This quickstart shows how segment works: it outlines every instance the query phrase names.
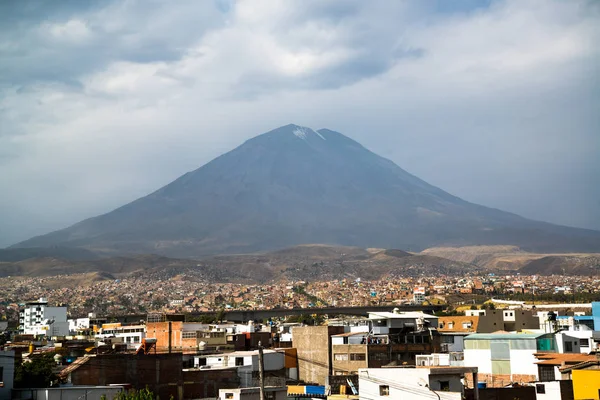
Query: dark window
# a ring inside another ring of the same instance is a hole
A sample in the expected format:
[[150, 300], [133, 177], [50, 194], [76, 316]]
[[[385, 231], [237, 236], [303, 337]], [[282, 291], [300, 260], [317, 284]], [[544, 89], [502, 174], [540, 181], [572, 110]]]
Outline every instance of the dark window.
[[589, 347], [589, 340], [587, 338], [583, 338], [579, 340], [579, 343], [581, 347]]
[[569, 341], [566, 341], [565, 344], [565, 352], [572, 352], [573, 350], [573, 343]]
[[265, 399], [268, 400], [274, 400], [275, 398], [275, 392], [273, 391], [266, 391], [265, 394]]
[[544, 382], [548, 382], [553, 381], [555, 380], [554, 367], [555, 366], [544, 366], [540, 365], [538, 366], [540, 381]]
[[380, 385], [379, 388], [380, 396], [389, 396], [389, 385]]
[[244, 362], [243, 357], [236, 357], [235, 361], [235, 365], [238, 366], [243, 366], [244, 364]]
[[225, 393], [225, 399], [233, 399], [233, 393]]
[[440, 390], [443, 391], [450, 391], [450, 382], [448, 381], [440, 381]]
[[442, 343], [454, 344], [455, 340], [454, 336], [447, 335], [443, 335], [442, 338]]
[[366, 360], [366, 358], [365, 354], [361, 353], [351, 353], [350, 356], [350, 360], [353, 361], [362, 361]]
[[543, 384], [536, 384], [536, 393], [541, 394], [545, 394], [545, 385]]

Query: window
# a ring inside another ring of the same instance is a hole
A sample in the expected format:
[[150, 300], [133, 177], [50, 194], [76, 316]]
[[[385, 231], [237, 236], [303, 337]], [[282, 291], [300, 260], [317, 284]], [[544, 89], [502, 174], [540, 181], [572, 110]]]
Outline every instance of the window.
[[583, 338], [579, 340], [580, 347], [589, 347], [589, 340], [587, 338]]
[[197, 333], [194, 331], [184, 331], [186, 332], [182, 332], [182, 338], [185, 339], [194, 339], [197, 337]]
[[462, 325], [463, 329], [470, 329], [472, 326], [471, 322], [463, 322]]
[[573, 343], [569, 341], [566, 341], [565, 344], [565, 352], [572, 352], [573, 350]]
[[448, 381], [440, 381], [440, 391], [450, 391], [450, 382]]
[[538, 368], [539, 376], [539, 380], [543, 382], [547, 382], [554, 381], [555, 379], [554, 368], [553, 366], [549, 366], [539, 365]]
[[243, 366], [244, 364], [244, 362], [243, 357], [236, 357], [235, 360], [235, 365], [238, 366]]
[[545, 394], [545, 384], [536, 384], [536, 393], [541, 394]]
[[348, 354], [344, 354], [338, 353], [339, 354], [334, 354], [334, 360], [337, 361], [347, 361], [348, 359]]
[[350, 360], [353, 361], [362, 361], [366, 360], [366, 358], [365, 354], [361, 353], [353, 353], [351, 354], [350, 355]]
[[454, 336], [448, 335], [443, 335], [442, 338], [442, 343], [453, 344], [454, 344], [455, 340]]
[[275, 392], [271, 391], [265, 391], [264, 396], [265, 396], [265, 400], [275, 400]]
[[380, 384], [379, 389], [380, 396], [389, 396], [389, 385], [381, 385]]
[[383, 361], [387, 361], [388, 359], [388, 354], [386, 353], [370, 353], [369, 355], [369, 359], [372, 360]]
[[225, 399], [233, 399], [234, 395], [233, 397], [233, 393], [226, 392], [225, 395]]

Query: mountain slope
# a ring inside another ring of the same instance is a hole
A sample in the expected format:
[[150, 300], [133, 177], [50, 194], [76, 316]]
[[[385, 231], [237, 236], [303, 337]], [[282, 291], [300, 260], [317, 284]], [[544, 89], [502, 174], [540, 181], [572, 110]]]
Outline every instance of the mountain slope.
[[80, 279], [97, 279], [115, 277], [140, 277], [144, 279], [163, 279], [182, 274], [211, 282], [232, 282], [261, 283], [273, 281], [308, 280], [328, 281], [348, 278], [352, 279], [361, 278], [369, 280], [374, 279], [441, 274], [460, 276], [481, 271], [477, 266], [426, 255], [416, 255], [396, 250], [372, 249], [367, 250], [355, 247], [314, 245], [302, 245], [271, 252], [250, 254], [224, 255], [210, 257], [200, 260], [176, 259], [155, 255], [124, 256], [87, 261], [69, 261], [49, 257], [43, 258], [34, 258], [13, 263], [0, 262], [0, 277], [17, 276], [46, 277], [60, 275], [78, 275], [87, 274]]
[[254, 252], [305, 243], [322, 243], [364, 247], [395, 248], [414, 250], [443, 245], [503, 244], [516, 245], [526, 250], [547, 251], [600, 251], [600, 232], [563, 227], [528, 220], [513, 214], [469, 203], [428, 184], [341, 134], [327, 129], [317, 131], [294, 125], [288, 125], [248, 140], [242, 145], [149, 195], [106, 214], [83, 221], [68, 228], [22, 242], [14, 247], [42, 247], [56, 245], [87, 248], [98, 253], [154, 253], [178, 257], [191, 257], [222, 253]]

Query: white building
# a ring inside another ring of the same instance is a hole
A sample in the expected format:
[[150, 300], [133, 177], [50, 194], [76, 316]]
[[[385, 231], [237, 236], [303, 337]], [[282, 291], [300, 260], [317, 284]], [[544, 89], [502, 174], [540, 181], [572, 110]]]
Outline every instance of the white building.
[[463, 398], [463, 385], [462, 380], [466, 374], [473, 374], [473, 380], [477, 382], [477, 368], [461, 367], [442, 367], [438, 368], [371, 368], [359, 369], [359, 395], [361, 400], [421, 400], [425, 399], [444, 400], [459, 400]]
[[488, 382], [488, 386], [499, 386], [516, 382], [522, 383], [535, 381], [539, 381], [538, 367], [536, 363], [538, 359], [533, 354], [541, 352], [557, 352], [555, 335], [542, 333], [536, 334], [516, 334], [504, 333], [502, 334], [473, 334], [465, 337], [464, 363], [468, 366], [475, 366], [479, 369], [480, 380]]
[[[199, 367], [204, 365], [209, 366], [235, 367], [236, 366], [251, 366], [253, 371], [258, 371], [258, 350], [253, 351], [238, 351], [230, 353], [209, 355], [205, 356], [194, 356], [194, 367]], [[275, 371], [283, 369], [285, 367], [284, 358], [284, 353], [271, 350], [263, 350], [264, 371]]]
[[425, 287], [420, 286], [422, 287], [415, 287], [413, 291], [413, 303], [416, 304], [422, 304], [425, 300], [425, 296], [426, 292]]
[[386, 335], [391, 333], [390, 330], [409, 328], [418, 331], [425, 330], [429, 328], [438, 328], [438, 317], [420, 312], [399, 312], [397, 308], [392, 312], [369, 312], [369, 320], [371, 327], [371, 334], [376, 335]]
[[143, 338], [145, 338], [145, 325], [122, 325], [119, 323], [115, 324], [104, 324], [95, 337], [100, 339], [113, 338], [117, 338], [121, 339], [123, 343], [127, 344], [128, 349], [137, 349], [141, 343]]
[[[255, 385], [253, 375], [259, 371], [258, 350], [254, 351], [239, 351], [221, 354], [215, 354], [204, 356], [194, 356], [194, 367], [199, 368], [214, 369], [229, 368], [236, 367], [239, 378], [241, 387], [247, 387]], [[264, 372], [273, 374], [281, 370], [283, 377], [285, 374], [285, 356], [283, 352], [279, 352], [272, 350], [263, 350], [263, 356]]]
[[87, 318], [68, 319], [69, 329], [69, 331], [71, 335], [75, 335], [79, 332], [90, 328], [90, 317], [85, 317]]
[[42, 335], [53, 337], [56, 336], [65, 336], [69, 335], [69, 324], [67, 320], [67, 307], [49, 307], [47, 299], [41, 297], [40, 300], [26, 303], [25, 308], [20, 311], [19, 330], [23, 333], [37, 336]]

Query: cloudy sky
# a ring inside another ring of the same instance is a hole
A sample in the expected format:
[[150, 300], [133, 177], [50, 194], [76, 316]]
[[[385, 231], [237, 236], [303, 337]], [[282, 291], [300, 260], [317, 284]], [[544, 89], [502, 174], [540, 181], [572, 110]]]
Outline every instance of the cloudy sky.
[[283, 0], [71, 1], [0, 1], [0, 247], [101, 214], [150, 192], [258, 134], [289, 123], [340, 131], [427, 181], [469, 201], [508, 210], [530, 218], [579, 227], [600, 228], [600, 2], [570, 0], [444, 1]]

